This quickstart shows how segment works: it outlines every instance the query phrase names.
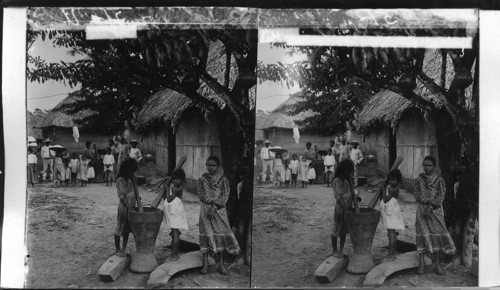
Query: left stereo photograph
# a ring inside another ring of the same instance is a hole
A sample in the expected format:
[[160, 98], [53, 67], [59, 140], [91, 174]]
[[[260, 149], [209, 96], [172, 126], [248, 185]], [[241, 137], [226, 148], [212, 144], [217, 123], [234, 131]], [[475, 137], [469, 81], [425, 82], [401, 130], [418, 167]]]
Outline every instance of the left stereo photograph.
[[27, 9], [26, 94], [27, 157], [25, 245], [27, 249], [25, 287], [34, 288], [189, 287], [250, 287], [252, 195], [253, 189], [257, 45], [256, 9], [241, 8], [37, 8]]

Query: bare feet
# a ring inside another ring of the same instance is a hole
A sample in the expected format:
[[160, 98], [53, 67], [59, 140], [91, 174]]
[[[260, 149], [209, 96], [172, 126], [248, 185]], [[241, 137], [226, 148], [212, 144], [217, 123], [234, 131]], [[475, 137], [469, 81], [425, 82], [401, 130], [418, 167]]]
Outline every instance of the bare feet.
[[218, 272], [219, 272], [223, 275], [229, 275], [229, 273], [226, 267], [222, 265], [219, 265], [218, 268]]
[[341, 258], [343, 257], [343, 253], [340, 251], [334, 251], [332, 255], [336, 258]]
[[394, 255], [388, 255], [383, 261], [383, 262], [387, 262], [392, 261], [396, 259], [396, 256]]
[[418, 268], [417, 273], [419, 275], [423, 275], [424, 273], [424, 266], [422, 265]]
[[439, 275], [445, 275], [445, 274], [440, 264], [441, 263], [436, 263], [435, 266], [435, 272]]
[[116, 251], [116, 253], [115, 254], [120, 257], [126, 257], [127, 255], [125, 252], [121, 251]]
[[167, 261], [173, 261], [178, 260], [179, 256], [177, 255], [171, 255], [173, 256], [169, 256], [166, 260]]
[[206, 265], [204, 265], [200, 271], [200, 274], [205, 275], [208, 273], [208, 266]]

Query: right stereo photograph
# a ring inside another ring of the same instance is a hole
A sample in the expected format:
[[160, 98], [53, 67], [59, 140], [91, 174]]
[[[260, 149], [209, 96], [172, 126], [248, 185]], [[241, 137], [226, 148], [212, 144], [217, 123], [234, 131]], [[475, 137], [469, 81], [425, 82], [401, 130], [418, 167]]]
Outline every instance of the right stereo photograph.
[[262, 10], [259, 21], [258, 83], [257, 87], [252, 247], [252, 287], [459, 287], [478, 286], [479, 123], [479, 36], [478, 10], [286, 10]]

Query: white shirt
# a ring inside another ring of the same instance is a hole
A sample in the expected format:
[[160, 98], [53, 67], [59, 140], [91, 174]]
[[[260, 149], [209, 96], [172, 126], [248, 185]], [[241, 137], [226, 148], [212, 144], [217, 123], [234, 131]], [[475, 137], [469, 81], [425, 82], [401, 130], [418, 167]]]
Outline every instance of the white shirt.
[[327, 166], [332, 166], [336, 164], [336, 161], [334, 156], [332, 155], [328, 155], [324, 157], [324, 165]]
[[35, 154], [31, 153], [29, 154], [28, 155], [28, 164], [36, 164], [37, 162], [37, 158]]
[[[49, 147], [48, 146], [45, 146], [46, 145], [42, 146], [42, 148], [41, 148], [41, 156], [42, 156], [42, 158], [44, 158], [44, 159], [49, 159], [49, 158], [52, 158], [50, 157], [50, 154], [51, 154], [55, 156], [55, 152], [53, 150], [49, 150]], [[49, 151], [50, 151], [50, 154], [49, 154]]]
[[105, 165], [113, 165], [115, 162], [114, 156], [111, 154], [106, 154], [105, 156], [104, 154], [103, 163]]
[[297, 160], [291, 160], [290, 162], [290, 166], [291, 172], [292, 174], [296, 174], [298, 173], [299, 161]]
[[350, 158], [354, 163], [355, 164], [359, 164], [363, 159], [364, 158], [362, 153], [360, 149], [358, 148], [355, 149], [353, 148], [350, 153]]
[[140, 161], [142, 159], [142, 155], [140, 149], [136, 148], [130, 148], [129, 157], [138, 160], [136, 161]]
[[269, 148], [267, 147], [262, 147], [261, 149], [260, 156], [261, 154], [261, 159], [263, 160], [267, 160], [271, 159], [271, 157], [269, 153]]

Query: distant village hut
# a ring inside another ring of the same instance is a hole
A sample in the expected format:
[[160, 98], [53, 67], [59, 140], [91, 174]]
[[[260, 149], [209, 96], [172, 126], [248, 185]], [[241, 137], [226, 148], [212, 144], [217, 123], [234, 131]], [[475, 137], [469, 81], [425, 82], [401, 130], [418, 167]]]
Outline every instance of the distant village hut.
[[[301, 96], [302, 91], [291, 96], [281, 104], [274, 110], [268, 114], [263, 123], [262, 128], [264, 139], [269, 139], [271, 142], [271, 146], [280, 146], [288, 150], [290, 159], [294, 153], [299, 156], [304, 154], [305, 146], [306, 142], [310, 142], [314, 145], [317, 145], [318, 150], [329, 148], [329, 141], [332, 137], [326, 137], [314, 132], [305, 131], [295, 122], [303, 119], [313, 113], [309, 112], [303, 112], [293, 116], [290, 116], [280, 111], [287, 106], [293, 105], [302, 100]], [[293, 128], [298, 128], [300, 137], [299, 144], [295, 142]]]

